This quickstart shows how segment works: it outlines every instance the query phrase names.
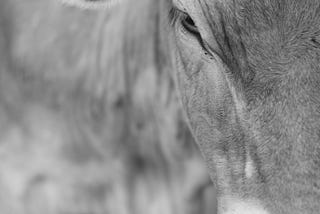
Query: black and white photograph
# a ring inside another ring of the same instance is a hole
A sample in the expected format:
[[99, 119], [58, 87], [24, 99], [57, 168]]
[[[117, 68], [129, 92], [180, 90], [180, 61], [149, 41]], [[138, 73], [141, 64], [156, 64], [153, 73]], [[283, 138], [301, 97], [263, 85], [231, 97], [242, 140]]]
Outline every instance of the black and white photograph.
[[0, 214], [320, 214], [320, 0], [0, 0]]

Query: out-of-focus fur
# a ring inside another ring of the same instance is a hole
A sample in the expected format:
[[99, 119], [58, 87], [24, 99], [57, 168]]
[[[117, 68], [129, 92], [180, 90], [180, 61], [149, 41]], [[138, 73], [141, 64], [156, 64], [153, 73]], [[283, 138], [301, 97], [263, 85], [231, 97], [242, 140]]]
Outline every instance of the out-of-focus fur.
[[204, 165], [194, 147], [192, 138], [182, 118], [180, 108], [174, 92], [170, 64], [163, 52], [163, 47], [158, 32], [158, 0], [143, 0], [124, 3], [124, 7], [105, 12], [79, 11], [78, 9], [65, 7], [53, 0], [40, 1], [3, 0], [0, 4], [0, 75], [0, 124], [1, 128], [0, 149], [0, 210], [1, 214], [48, 213], [110, 213], [115, 214], [154, 213], [213, 213], [213, 192]]

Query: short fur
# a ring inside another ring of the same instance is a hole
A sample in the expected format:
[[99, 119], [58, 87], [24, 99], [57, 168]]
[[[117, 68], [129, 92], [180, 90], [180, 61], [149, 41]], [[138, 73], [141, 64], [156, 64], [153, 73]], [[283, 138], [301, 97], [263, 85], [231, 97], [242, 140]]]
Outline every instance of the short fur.
[[[320, 208], [319, 178], [320, 174], [320, 132], [320, 71], [319, 67], [320, 59], [320, 2], [316, 0], [301, 1], [297, 0], [243, 0], [231, 0], [227, 1], [211, 0], [181, 1], [201, 31], [201, 35], [210, 35], [210, 39], [219, 45], [207, 44], [217, 49], [209, 54], [199, 44], [187, 42], [184, 36], [179, 33], [179, 23], [175, 28], [176, 33], [173, 47], [177, 49], [174, 56], [178, 73], [178, 83], [184, 107], [189, 119], [191, 128], [210, 169], [211, 176], [219, 191], [219, 197], [237, 197], [243, 200], [257, 199], [271, 214], [294, 214], [299, 213], [314, 214], [319, 212]], [[254, 174], [248, 177], [246, 171], [248, 159], [253, 162]]]

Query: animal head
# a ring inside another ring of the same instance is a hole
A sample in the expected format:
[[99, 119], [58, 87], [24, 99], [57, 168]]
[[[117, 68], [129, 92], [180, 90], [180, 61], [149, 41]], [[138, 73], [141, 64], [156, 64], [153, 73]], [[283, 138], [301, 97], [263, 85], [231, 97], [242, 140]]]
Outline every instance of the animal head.
[[[219, 214], [239, 214], [243, 213], [262, 214], [296, 214], [300, 213], [313, 214], [319, 212], [320, 190], [319, 184], [320, 168], [320, 107], [320, 70], [319, 66], [320, 40], [320, 3], [316, 0], [267, 0], [225, 0], [177, 0], [167, 1], [163, 0], [152, 3], [166, 5], [158, 8], [160, 14], [171, 17], [171, 29], [166, 23], [161, 23], [159, 34], [164, 37], [169, 36], [170, 52], [173, 62], [176, 81], [182, 104], [192, 132], [206, 161], [212, 180], [218, 191]], [[79, 3], [89, 3], [85, 1], [73, 1]]]
[[172, 48], [178, 87], [182, 101], [191, 129], [207, 163], [212, 179], [218, 190], [219, 213], [262, 213], [279, 214], [318, 213], [320, 209], [319, 203], [320, 199], [320, 88], [320, 3], [316, 0], [301, 1], [295, 0], [246, 1], [232, 0], [225, 1], [215, 0], [174, 0], [171, 17], [174, 34]]

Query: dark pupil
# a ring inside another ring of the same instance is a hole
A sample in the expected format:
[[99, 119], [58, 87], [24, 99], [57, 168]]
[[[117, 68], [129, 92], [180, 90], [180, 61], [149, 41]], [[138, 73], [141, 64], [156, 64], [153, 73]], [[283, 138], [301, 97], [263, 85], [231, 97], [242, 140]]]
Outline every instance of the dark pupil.
[[182, 23], [185, 29], [192, 33], [193, 33], [197, 34], [198, 32], [198, 30], [194, 22], [190, 16], [186, 16], [183, 20]]
[[192, 20], [190, 16], [187, 16], [186, 20], [185, 20], [187, 24], [191, 26], [195, 26], [195, 24], [193, 20]]

